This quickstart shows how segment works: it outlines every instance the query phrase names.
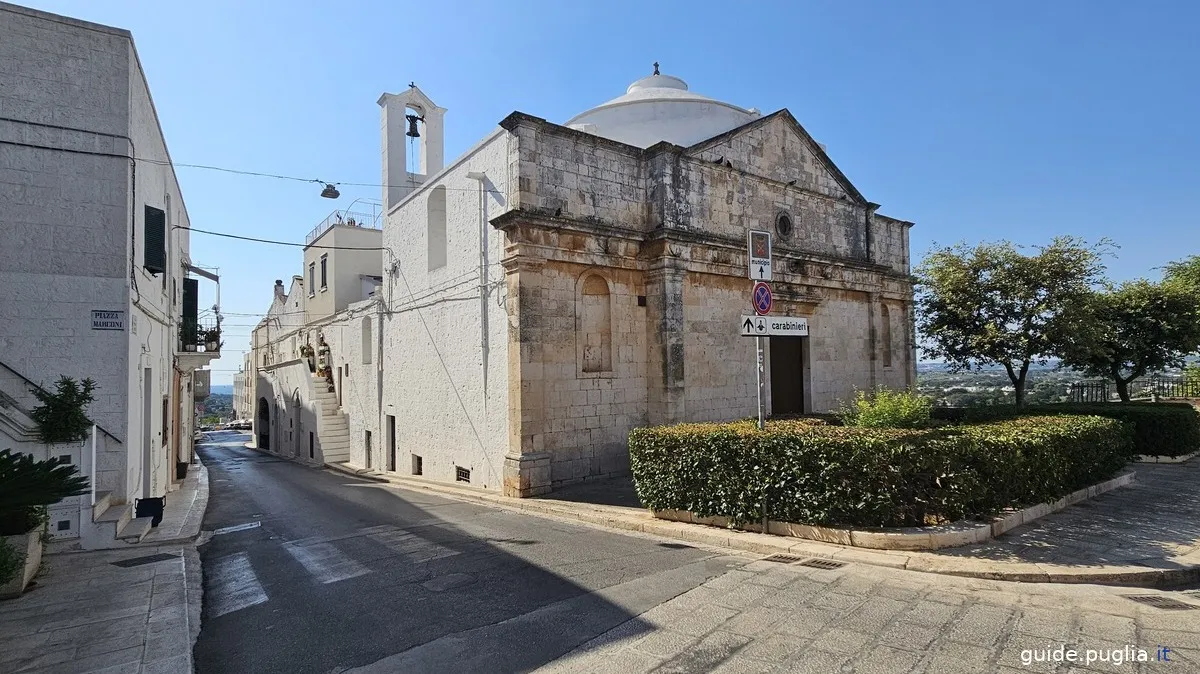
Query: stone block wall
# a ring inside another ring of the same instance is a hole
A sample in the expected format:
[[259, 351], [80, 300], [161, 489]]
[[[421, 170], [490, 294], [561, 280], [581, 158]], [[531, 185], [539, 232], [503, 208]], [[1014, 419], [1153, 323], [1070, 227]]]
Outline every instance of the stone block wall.
[[[521, 284], [530, 283], [532, 303], [521, 308], [528, 313], [528, 324], [523, 325], [523, 342], [538, 344], [522, 368], [522, 388], [535, 389], [522, 397], [523, 429], [534, 451], [550, 453], [551, 483], [556, 487], [590, 478], [622, 474], [628, 471], [626, 440], [630, 429], [647, 423], [648, 351], [647, 308], [639, 305], [639, 296], [646, 294], [641, 272], [560, 262], [549, 262], [535, 275], [522, 275]], [[581, 356], [580, 286], [588, 274], [600, 277], [607, 284], [611, 335], [611, 371], [585, 372]]]
[[750, 307], [751, 281], [743, 278], [694, 273], [688, 275], [684, 290], [685, 400], [686, 421], [728, 421], [757, 415], [756, 360], [755, 339], [740, 336], [739, 317], [744, 313], [753, 313]]
[[872, 245], [873, 261], [883, 265], [900, 274], [910, 274], [910, 266], [909, 231], [911, 224], [885, 216], [876, 213], [872, 219]]
[[635, 229], [645, 229], [647, 220], [646, 182], [640, 149], [547, 123], [543, 120], [516, 113], [503, 123], [513, 134], [513, 162], [509, 169], [510, 181], [516, 181], [516, 200], [523, 209], [559, 213], [563, 216]]

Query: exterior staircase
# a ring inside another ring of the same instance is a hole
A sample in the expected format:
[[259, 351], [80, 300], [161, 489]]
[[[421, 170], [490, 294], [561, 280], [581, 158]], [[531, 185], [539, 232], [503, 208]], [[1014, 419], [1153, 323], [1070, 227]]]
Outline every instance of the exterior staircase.
[[318, 432], [323, 463], [344, 463], [350, 459], [350, 436], [347, 416], [342, 412], [335, 392], [328, 390], [331, 388], [325, 378], [313, 374], [313, 382], [314, 398], [319, 404], [321, 412], [318, 424]]
[[92, 508], [92, 517], [94, 528], [89, 537], [95, 536], [91, 542], [93, 548], [110, 548], [125, 543], [139, 543], [151, 531], [153, 517], [133, 518], [134, 508], [132, 504], [115, 504], [111, 502], [111, 492], [97, 492], [95, 504]]

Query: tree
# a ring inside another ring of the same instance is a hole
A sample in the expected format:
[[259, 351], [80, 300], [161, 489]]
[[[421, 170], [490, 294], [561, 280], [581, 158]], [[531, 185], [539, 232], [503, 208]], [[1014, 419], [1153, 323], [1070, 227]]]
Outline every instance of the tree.
[[1106, 291], [1093, 293], [1086, 305], [1090, 316], [1085, 329], [1078, 331], [1063, 355], [1063, 363], [1081, 370], [1088, 376], [1112, 378], [1122, 401], [1130, 401], [1128, 386], [1133, 380], [1151, 371], [1183, 366], [1186, 357], [1200, 349], [1200, 288], [1172, 282], [1155, 283], [1144, 280], [1135, 280]]
[[1200, 255], [1194, 255], [1182, 260], [1168, 263], [1165, 268], [1164, 281], [1172, 283], [1181, 283], [1190, 287], [1200, 289]]
[[928, 355], [943, 359], [955, 372], [994, 363], [1003, 366], [1015, 390], [1015, 404], [1024, 405], [1026, 379], [1031, 362], [1045, 363], [1047, 358], [1057, 356], [1080, 319], [1077, 309], [1103, 274], [1102, 255], [1113, 245], [1104, 239], [1094, 247], [1072, 237], [1057, 237], [1050, 245], [1036, 248], [1037, 254], [1025, 255], [1010, 242], [982, 243], [972, 248], [963, 243], [930, 251], [917, 269], [918, 327], [926, 343], [922, 346]]
[[33, 393], [42, 404], [32, 410], [31, 417], [38, 425], [41, 442], [51, 444], [80, 441], [87, 437], [92, 425], [86, 414], [86, 408], [94, 400], [95, 382], [88, 378], [79, 383], [67, 376], [60, 376], [54, 392], [34, 388]]

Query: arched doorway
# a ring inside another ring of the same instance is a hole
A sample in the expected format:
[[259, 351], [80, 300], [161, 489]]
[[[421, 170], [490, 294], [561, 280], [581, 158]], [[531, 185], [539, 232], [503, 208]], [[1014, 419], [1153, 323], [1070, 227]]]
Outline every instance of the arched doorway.
[[258, 442], [257, 444], [258, 448], [270, 451], [270, 407], [268, 401], [264, 398], [260, 398], [258, 404], [256, 422]]

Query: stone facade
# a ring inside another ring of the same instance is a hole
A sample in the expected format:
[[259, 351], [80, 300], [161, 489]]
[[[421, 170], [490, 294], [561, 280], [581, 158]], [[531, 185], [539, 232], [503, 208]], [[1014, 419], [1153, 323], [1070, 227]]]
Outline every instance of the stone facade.
[[[624, 474], [630, 470], [626, 442], [630, 429], [649, 424], [731, 420], [757, 414], [756, 342], [740, 336], [740, 315], [751, 313], [746, 244], [751, 229], [774, 232], [774, 315], [807, 318], [809, 337], [766, 339], [762, 377], [768, 414], [834, 411], [858, 389], [908, 387], [915, 379], [911, 329], [912, 287], [909, 275], [908, 222], [879, 215], [786, 109], [766, 116], [747, 109], [740, 127], [723, 117], [701, 121], [726, 130], [687, 148], [664, 141], [640, 147], [515, 112], [459, 159], [441, 165], [442, 110], [414, 87], [403, 94], [381, 96], [383, 143], [384, 255], [376, 301], [320, 327], [332, 349], [340, 405], [350, 418], [349, 464], [532, 496], [575, 482]], [[634, 102], [650, 111], [622, 110], [603, 131], [621, 137], [620, 120], [669, 114], [683, 81], [658, 75], [639, 81]], [[413, 158], [398, 154], [409, 127], [401, 113], [413, 105], [437, 112], [424, 123], [419, 175], [401, 170]], [[695, 115], [709, 100], [689, 94], [687, 114]], [[656, 98], [661, 79], [675, 90]]]
[[[516, 112], [482, 143], [404, 196], [387, 214], [383, 243], [397, 257], [385, 266], [383, 416], [397, 419], [395, 472], [413, 473], [419, 455], [424, 476], [454, 480], [459, 468], [470, 468], [472, 483], [522, 497], [540, 494], [566, 484], [628, 472], [627, 433], [639, 425], [753, 417], [757, 404], [755, 340], [739, 337], [739, 316], [750, 312], [746, 233], [757, 228], [775, 233], [775, 315], [807, 317], [811, 336], [791, 342], [768, 340], [764, 371], [767, 411], [831, 412], [858, 389], [910, 386], [914, 380], [907, 222], [880, 216], [785, 109], [687, 148], [663, 142], [642, 149]], [[486, 235], [485, 276], [480, 277], [479, 209], [494, 231]], [[449, 256], [432, 264], [434, 244], [443, 237]], [[485, 205], [475, 192], [481, 174], [489, 191]], [[389, 126], [385, 115], [384, 136], [404, 130]], [[495, 478], [499, 458], [503, 458], [502, 480]], [[483, 285], [483, 303], [472, 306]], [[781, 214], [792, 226], [778, 227]]]
[[[491, 222], [507, 234], [510, 312], [518, 317], [509, 338], [513, 421], [512, 452], [549, 463], [547, 484], [514, 475], [512, 492], [529, 495], [575, 481], [620, 473], [628, 468], [624, 437], [636, 425], [744, 418], [756, 414], [755, 346], [737, 330], [739, 316], [750, 312], [746, 246], [748, 229], [774, 232], [774, 315], [807, 317], [811, 334], [778, 358], [793, 359], [800, 386], [775, 386], [772, 347], [768, 344], [764, 372], [767, 410], [779, 410], [787, 387], [793, 411], [832, 412], [857, 389], [909, 387], [915, 379], [910, 323], [912, 300], [906, 222], [880, 216], [785, 109], [687, 149], [662, 142], [643, 151], [517, 113], [502, 122], [517, 144], [508, 172], [514, 208]], [[581, 317], [588, 311], [581, 285], [590, 277], [602, 278], [608, 290], [607, 327], [611, 337], [612, 365], [603, 372], [589, 372], [580, 355], [589, 338]], [[776, 226], [782, 214], [792, 223], [790, 230]]]

